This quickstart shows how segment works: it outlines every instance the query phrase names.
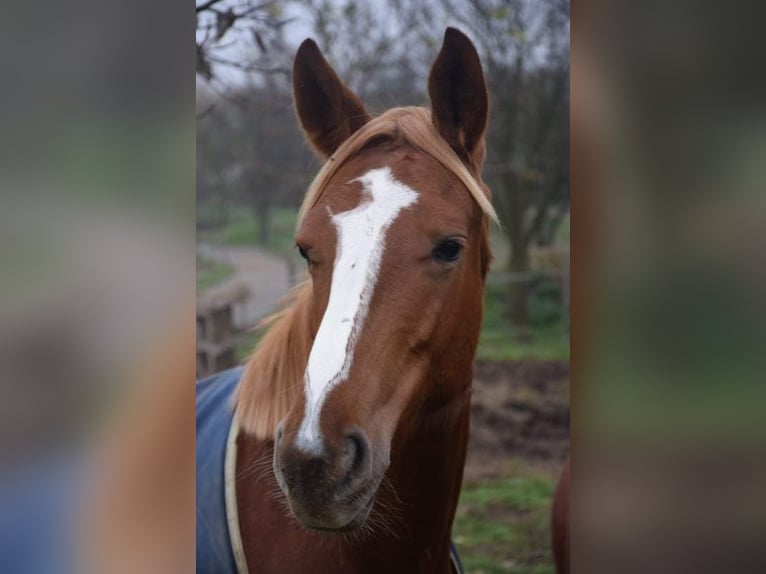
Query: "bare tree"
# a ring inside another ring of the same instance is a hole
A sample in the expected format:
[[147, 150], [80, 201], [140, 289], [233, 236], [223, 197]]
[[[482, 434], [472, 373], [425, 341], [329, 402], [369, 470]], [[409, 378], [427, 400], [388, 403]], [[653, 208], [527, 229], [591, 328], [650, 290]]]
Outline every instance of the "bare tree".
[[[255, 73], [287, 72], [286, 68], [280, 65], [275, 56], [284, 51], [282, 28], [292, 20], [284, 16], [284, 2], [279, 0], [204, 0], [196, 4], [196, 70], [198, 75], [208, 81], [212, 81], [216, 77], [215, 67], [221, 67]], [[239, 49], [235, 57], [230, 55], [235, 48]]]
[[284, 201], [284, 194], [295, 196], [295, 182], [306, 182], [288, 162], [295, 159], [296, 144], [300, 144], [300, 136], [295, 128], [290, 104], [291, 100], [287, 82], [291, 52], [284, 42], [284, 28], [294, 19], [285, 16], [286, 0], [197, 0], [197, 74], [216, 95], [198, 114], [198, 156], [197, 160], [198, 204], [205, 212], [208, 223], [223, 223], [231, 206], [248, 206], [259, 223], [260, 242], [267, 245], [271, 239], [273, 206]]
[[304, 142], [294, 116], [288, 82], [282, 77], [267, 77], [261, 82], [238, 88], [208, 116], [198, 120], [198, 202], [208, 216], [220, 223], [229, 205], [249, 208], [258, 224], [259, 242], [263, 245], [270, 245], [272, 238], [274, 208], [281, 206], [297, 207], [316, 168], [315, 162]]
[[294, 114], [289, 83], [272, 77], [259, 86], [254, 85], [241, 91], [241, 97], [247, 99], [248, 106], [234, 110], [238, 134], [234, 148], [237, 161], [242, 167], [237, 189], [241, 204], [248, 205], [259, 220], [260, 244], [267, 245], [271, 242], [273, 207], [289, 205], [297, 207], [316, 167], [313, 157], [304, 142]]
[[[494, 200], [511, 248], [509, 269], [522, 276], [530, 270], [530, 247], [536, 243], [550, 243], [569, 206], [569, 0], [441, 0], [427, 4], [411, 0], [394, 0], [402, 19], [419, 23], [424, 42], [433, 42], [430, 31], [448, 24], [456, 25], [470, 33], [481, 53], [491, 94], [491, 107], [488, 134], [488, 154], [485, 176], [494, 193]], [[512, 322], [523, 331], [529, 325], [528, 288], [526, 281], [512, 281], [509, 293]]]
[[[207, 105], [198, 123], [198, 199], [205, 213], [215, 222], [225, 218], [228, 205], [249, 207], [259, 224], [260, 242], [267, 245], [271, 241], [273, 207], [298, 204], [317, 165], [304, 142], [294, 116], [290, 84], [286, 75], [252, 72], [253, 79], [238, 87], [228, 89], [224, 98], [219, 98], [212, 113]], [[413, 93], [413, 76], [407, 51], [399, 36], [393, 32], [396, 21], [391, 21], [391, 26], [381, 26], [370, 3], [347, 0], [308, 0], [297, 13], [312, 29], [311, 35], [319, 41], [345, 81], [352, 85], [372, 109], [413, 102], [422, 97], [426, 82]], [[279, 52], [270, 51], [269, 58], [279, 66], [288, 69], [294, 50], [284, 46]], [[225, 10], [217, 3], [204, 9]], [[217, 15], [209, 21], [216, 23], [221, 17]], [[215, 47], [214, 36], [209, 45]]]

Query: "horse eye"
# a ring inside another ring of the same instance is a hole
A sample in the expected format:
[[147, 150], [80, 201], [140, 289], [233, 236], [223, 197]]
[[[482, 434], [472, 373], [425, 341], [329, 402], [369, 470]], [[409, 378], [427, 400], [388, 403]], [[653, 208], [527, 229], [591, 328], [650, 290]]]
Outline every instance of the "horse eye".
[[454, 239], [447, 239], [438, 244], [434, 249], [432, 253], [432, 258], [437, 261], [442, 262], [453, 262], [457, 260], [461, 252], [463, 246], [460, 242]]
[[299, 245], [298, 246], [298, 251], [300, 255], [306, 262], [310, 262], [310, 260], [306, 251], [303, 246]]

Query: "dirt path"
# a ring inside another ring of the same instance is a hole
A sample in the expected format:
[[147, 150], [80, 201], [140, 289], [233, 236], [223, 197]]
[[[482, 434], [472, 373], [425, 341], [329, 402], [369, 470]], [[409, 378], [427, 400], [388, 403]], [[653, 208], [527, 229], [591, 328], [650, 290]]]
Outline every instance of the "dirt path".
[[520, 458], [541, 468], [550, 468], [557, 473], [569, 453], [569, 361], [527, 361], [479, 362], [475, 365], [472, 404], [471, 429], [466, 474], [468, 480], [486, 479], [504, 475], [511, 459]]
[[221, 246], [199, 245], [198, 250], [201, 256], [231, 265], [236, 271], [221, 283], [201, 294], [198, 298], [198, 304], [205, 305], [221, 300], [225, 300], [237, 295], [242, 296], [242, 301], [235, 306], [234, 315], [235, 326], [242, 328], [247, 328], [252, 326], [275, 309], [289, 289], [289, 271], [287, 263], [281, 258], [254, 247], [238, 246]]

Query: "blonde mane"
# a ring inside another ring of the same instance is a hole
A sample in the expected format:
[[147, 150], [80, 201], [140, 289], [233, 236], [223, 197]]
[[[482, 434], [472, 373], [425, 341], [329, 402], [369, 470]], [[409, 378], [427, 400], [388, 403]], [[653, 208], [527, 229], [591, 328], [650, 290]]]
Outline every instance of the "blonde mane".
[[[242, 430], [262, 439], [273, 439], [277, 424], [285, 417], [302, 390], [304, 373], [312, 343], [309, 319], [312, 292], [310, 283], [302, 283], [293, 289], [281, 310], [261, 323], [258, 329], [270, 327], [248, 360], [235, 397], [237, 416]], [[370, 143], [382, 137], [399, 139], [431, 156], [461, 181], [489, 220], [498, 221], [487, 190], [478, 175], [474, 176], [434, 127], [429, 109], [417, 107], [393, 108], [367, 123], [344, 142], [323, 166], [309, 187], [298, 216], [298, 227], [307, 212], [314, 206], [338, 169]], [[485, 255], [489, 259], [488, 246]]]
[[381, 137], [396, 137], [433, 157], [449, 171], [458, 177], [485, 214], [497, 224], [498, 219], [487, 192], [480, 180], [473, 176], [455, 152], [437, 131], [431, 119], [431, 111], [420, 107], [400, 107], [389, 110], [366, 124], [345, 141], [328, 160], [323, 166], [309, 187], [299, 212], [298, 221], [299, 226], [304, 216], [317, 201], [336, 172], [370, 142]]

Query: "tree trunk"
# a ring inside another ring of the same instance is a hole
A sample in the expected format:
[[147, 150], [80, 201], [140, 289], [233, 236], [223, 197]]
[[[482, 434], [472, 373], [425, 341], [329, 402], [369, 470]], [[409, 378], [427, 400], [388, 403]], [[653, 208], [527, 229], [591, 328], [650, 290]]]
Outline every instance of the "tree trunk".
[[539, 247], [550, 247], [554, 245], [556, 241], [556, 234], [567, 212], [566, 209], [558, 208], [553, 215], [549, 215], [542, 224], [536, 236], [536, 242]]
[[[520, 339], [527, 340], [531, 335], [528, 304], [529, 292], [529, 285], [527, 277], [514, 277], [510, 283], [509, 292], [509, 299], [510, 319]], [[530, 270], [528, 242], [522, 238], [518, 241], [511, 241], [512, 247], [509, 269], [513, 274], [527, 274]]]
[[526, 274], [530, 271], [529, 242], [525, 232], [524, 221], [525, 208], [519, 192], [512, 196], [513, 207], [509, 211], [510, 220], [508, 227], [508, 232], [511, 248], [511, 253], [509, 265], [509, 271], [514, 274], [509, 286], [509, 300], [510, 320], [519, 338], [523, 340], [529, 339], [531, 334], [528, 305], [528, 277], [519, 277], [515, 274]]

